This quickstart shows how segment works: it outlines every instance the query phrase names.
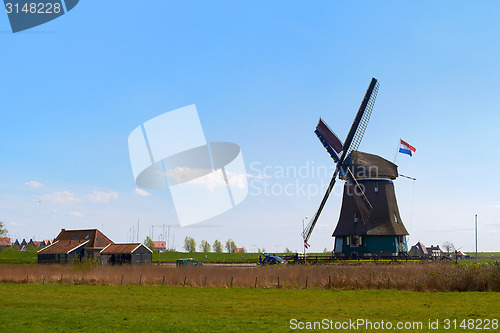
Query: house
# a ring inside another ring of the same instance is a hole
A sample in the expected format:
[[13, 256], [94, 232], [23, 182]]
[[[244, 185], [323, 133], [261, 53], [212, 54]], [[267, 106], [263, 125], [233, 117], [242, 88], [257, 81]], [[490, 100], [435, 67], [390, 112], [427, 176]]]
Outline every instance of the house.
[[152, 251], [143, 244], [141, 243], [124, 243], [120, 244], [110, 244], [102, 250], [100, 251], [102, 264], [133, 264], [131, 265], [150, 264], [152, 261]]
[[32, 241], [32, 242], [35, 247], [40, 248], [44, 246], [42, 245], [44, 245], [42, 241]]
[[3, 237], [1, 238], [0, 239], [0, 247], [10, 247], [11, 245], [11, 238]]
[[237, 248], [235, 249], [235, 253], [245, 253], [245, 249], [243, 247], [241, 248]]
[[429, 252], [428, 252], [426, 247], [420, 242], [418, 242], [418, 243], [411, 247], [410, 251], [409, 252], [409, 256], [412, 258], [430, 258]]
[[469, 257], [470, 259], [470, 256], [460, 251], [457, 251], [455, 254], [456, 258], [459, 259], [466, 259], [466, 257]]
[[160, 252], [162, 252], [166, 250], [166, 242], [164, 241], [153, 241], [153, 244], [156, 249]]
[[100, 251], [110, 244], [114, 244], [115, 243], [97, 229], [71, 230], [62, 229], [58, 236], [55, 239], [53, 243], [43, 248], [37, 252], [38, 256], [38, 263], [62, 263], [62, 264], [85, 258], [91, 258], [95, 259], [100, 257]]
[[434, 246], [432, 245], [429, 247], [427, 247], [427, 251], [431, 257], [431, 258], [435, 259], [439, 259], [444, 257], [445, 256], [443, 251], [439, 248], [439, 245]]

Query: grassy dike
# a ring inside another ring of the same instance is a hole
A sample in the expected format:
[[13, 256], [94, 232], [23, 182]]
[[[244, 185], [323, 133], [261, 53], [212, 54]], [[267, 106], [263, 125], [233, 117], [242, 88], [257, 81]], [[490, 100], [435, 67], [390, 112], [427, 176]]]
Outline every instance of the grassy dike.
[[[500, 319], [500, 294], [492, 292], [487, 293], [469, 292], [430, 293], [387, 290], [362, 290], [348, 291], [309, 289], [305, 290], [159, 287], [145, 286], [96, 286], [9, 284], [0, 284], [0, 331], [71, 331], [112, 332], [121, 331], [150, 332], [154, 330], [180, 332], [290, 332], [290, 320], [295, 318], [299, 322], [330, 320], [344, 322], [363, 318], [372, 322], [389, 321], [395, 325], [399, 322], [423, 322], [422, 329], [409, 330], [416, 332], [428, 332], [428, 322], [439, 320], [440, 331], [444, 331], [444, 319], [455, 319], [459, 322], [464, 319]], [[360, 330], [345, 330], [343, 331], [369, 332], [374, 330], [359, 326]], [[454, 331], [468, 332], [472, 330], [458, 328]]]

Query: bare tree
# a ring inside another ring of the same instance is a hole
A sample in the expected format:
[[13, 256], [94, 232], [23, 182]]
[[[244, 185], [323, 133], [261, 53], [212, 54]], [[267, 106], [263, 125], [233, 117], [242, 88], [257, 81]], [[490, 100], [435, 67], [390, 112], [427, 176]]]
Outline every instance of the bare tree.
[[454, 247], [453, 243], [452, 243], [448, 241], [447, 241], [442, 244], [443, 249], [447, 252], [448, 255], [454, 248]]

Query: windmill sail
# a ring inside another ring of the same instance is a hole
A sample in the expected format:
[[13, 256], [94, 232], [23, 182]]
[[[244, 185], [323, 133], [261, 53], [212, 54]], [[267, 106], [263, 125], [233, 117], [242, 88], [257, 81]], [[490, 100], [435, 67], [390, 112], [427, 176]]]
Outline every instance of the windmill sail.
[[345, 163], [346, 159], [352, 151], [356, 151], [361, 141], [367, 126], [375, 101], [378, 91], [379, 85], [376, 79], [372, 78], [349, 132], [344, 143], [344, 145], [322, 119], [318, 122], [315, 132], [324, 147], [336, 163], [336, 168], [333, 177], [317, 211], [302, 234], [304, 241], [307, 242], [326, 203], [335, 183], [337, 175], [341, 171], [348, 174], [347, 176], [352, 183], [354, 189], [358, 189], [354, 195], [356, 203], [364, 221], [368, 220], [372, 209], [371, 204], [359, 185], [354, 175], [350, 173], [348, 167]]

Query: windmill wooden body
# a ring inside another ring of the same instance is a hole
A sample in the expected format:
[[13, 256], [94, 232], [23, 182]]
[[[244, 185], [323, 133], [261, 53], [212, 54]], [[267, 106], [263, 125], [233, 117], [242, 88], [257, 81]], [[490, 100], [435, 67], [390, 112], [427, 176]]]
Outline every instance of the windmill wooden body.
[[372, 79], [344, 144], [321, 118], [314, 132], [337, 165], [329, 186], [317, 211], [302, 235], [306, 244], [338, 177], [345, 181], [341, 210], [338, 222], [333, 235], [335, 239], [334, 251], [336, 256], [347, 257], [384, 257], [405, 256], [407, 252], [406, 236], [408, 233], [402, 222], [397, 204], [393, 182], [398, 176], [397, 166], [379, 156], [357, 151], [368, 123], [378, 90], [378, 83], [376, 79]]

